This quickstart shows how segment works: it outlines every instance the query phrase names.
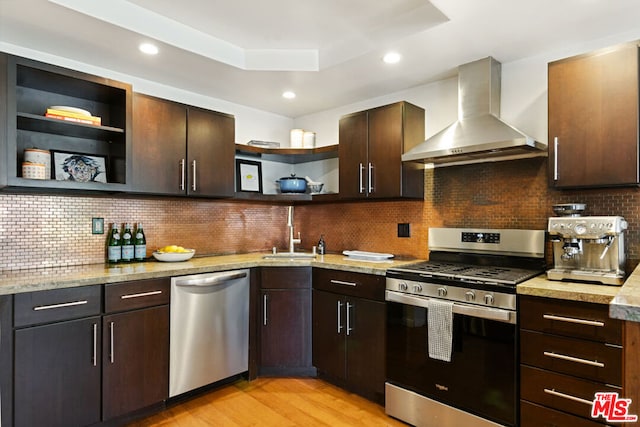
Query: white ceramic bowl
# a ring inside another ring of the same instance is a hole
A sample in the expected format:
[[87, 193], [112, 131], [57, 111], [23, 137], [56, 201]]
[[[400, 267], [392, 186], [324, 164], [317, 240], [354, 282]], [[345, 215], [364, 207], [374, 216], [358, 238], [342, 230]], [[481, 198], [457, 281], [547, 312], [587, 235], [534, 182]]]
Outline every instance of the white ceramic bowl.
[[195, 253], [195, 249], [187, 249], [188, 252], [160, 252], [154, 251], [152, 254], [155, 259], [159, 261], [166, 262], [176, 262], [185, 261], [193, 257]]

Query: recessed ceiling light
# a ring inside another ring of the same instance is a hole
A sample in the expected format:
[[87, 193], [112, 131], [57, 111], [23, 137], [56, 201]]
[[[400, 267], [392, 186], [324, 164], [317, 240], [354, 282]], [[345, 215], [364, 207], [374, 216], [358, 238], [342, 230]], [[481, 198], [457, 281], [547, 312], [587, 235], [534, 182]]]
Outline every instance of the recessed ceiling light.
[[285, 98], [288, 99], [293, 99], [297, 96], [296, 95], [294, 92], [290, 91], [286, 91], [281, 95]]
[[139, 50], [144, 53], [150, 55], [155, 55], [159, 52], [158, 47], [150, 43], [143, 43], [139, 45]]
[[400, 54], [396, 52], [390, 52], [386, 54], [385, 54], [383, 58], [383, 61], [388, 64], [394, 64], [399, 62], [401, 58]]

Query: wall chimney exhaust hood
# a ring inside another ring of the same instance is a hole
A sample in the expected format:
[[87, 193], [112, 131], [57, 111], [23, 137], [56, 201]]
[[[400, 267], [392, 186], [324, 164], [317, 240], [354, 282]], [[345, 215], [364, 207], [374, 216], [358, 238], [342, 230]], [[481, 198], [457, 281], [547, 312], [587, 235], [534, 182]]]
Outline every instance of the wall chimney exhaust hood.
[[547, 156], [547, 145], [536, 141], [499, 119], [500, 101], [501, 64], [492, 57], [489, 57], [460, 66], [458, 78], [458, 120], [432, 137], [421, 143], [402, 155], [402, 161], [432, 163], [436, 167], [543, 156]]

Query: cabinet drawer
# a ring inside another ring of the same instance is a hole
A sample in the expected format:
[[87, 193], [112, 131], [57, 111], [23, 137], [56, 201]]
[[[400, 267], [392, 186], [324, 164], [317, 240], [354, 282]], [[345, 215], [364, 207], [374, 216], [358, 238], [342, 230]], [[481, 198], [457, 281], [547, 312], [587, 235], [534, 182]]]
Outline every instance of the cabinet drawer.
[[622, 344], [622, 320], [609, 318], [609, 309], [608, 305], [542, 298], [521, 296], [519, 302], [520, 324], [521, 328], [577, 338], [581, 338], [616, 344]]
[[521, 401], [520, 410], [520, 427], [602, 427], [603, 425], [593, 420], [589, 420], [581, 418], [562, 412], [525, 401]]
[[313, 268], [313, 286], [315, 289], [328, 291], [345, 295], [360, 297], [373, 300], [384, 301], [385, 285], [385, 276], [325, 269]]
[[616, 385], [622, 385], [622, 360], [623, 354], [622, 347], [609, 345], [602, 343], [543, 334], [538, 332], [526, 331], [521, 331], [521, 363], [584, 378]]
[[311, 267], [265, 267], [261, 269], [261, 288], [266, 289], [311, 289]]
[[521, 398], [525, 400], [579, 416], [587, 419], [591, 419], [592, 402], [596, 392], [611, 392], [622, 393], [621, 388], [581, 379], [527, 366], [521, 366]]
[[101, 314], [101, 285], [89, 286], [33, 292], [18, 294], [14, 295], [14, 327], [19, 327], [42, 323], [48, 323]]
[[159, 278], [121, 283], [117, 283], [105, 285], [105, 312], [108, 313], [136, 309], [158, 305], [168, 304], [170, 299], [170, 278]]

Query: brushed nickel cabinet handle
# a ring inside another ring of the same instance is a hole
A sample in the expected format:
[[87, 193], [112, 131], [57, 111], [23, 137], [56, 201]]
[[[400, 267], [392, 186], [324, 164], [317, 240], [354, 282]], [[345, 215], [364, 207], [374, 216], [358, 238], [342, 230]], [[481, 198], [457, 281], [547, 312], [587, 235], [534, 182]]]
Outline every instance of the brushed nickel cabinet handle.
[[113, 364], [114, 362], [114, 322], [110, 322], [109, 326], [110, 328], [110, 363]]
[[600, 327], [604, 327], [605, 323], [601, 321], [597, 321], [582, 319], [566, 317], [546, 314], [544, 313], [543, 318], [548, 320], [552, 320], [564, 322], [571, 323], [586, 325]]
[[267, 294], [264, 294], [263, 297], [263, 325], [266, 326], [268, 322], [267, 315], [268, 302], [268, 298]]
[[137, 298], [162, 294], [162, 290], [157, 290], [155, 291], [151, 291], [142, 293], [130, 294], [126, 294], [121, 296], [120, 298], [124, 300], [124, 299], [128, 299]]
[[186, 174], [185, 167], [185, 160], [184, 158], [180, 160], [181, 177], [180, 186], [180, 190], [184, 191], [185, 189], [185, 172]]
[[352, 327], [351, 329], [351, 323], [350, 319], [351, 313], [351, 309], [354, 305], [347, 302], [346, 305], [346, 334], [348, 337], [353, 329]]
[[374, 192], [373, 177], [373, 166], [371, 162], [369, 162], [368, 165], [368, 186], [369, 190], [368, 191], [369, 193], [373, 193]]
[[92, 359], [93, 365], [95, 368], [97, 365], [97, 323], [93, 323], [93, 355]]
[[337, 302], [337, 333], [340, 334], [343, 327], [341, 323], [341, 309], [343, 304], [342, 303], [339, 299]]
[[359, 163], [359, 193], [361, 194], [365, 192], [365, 189], [363, 181], [363, 175], [364, 167], [362, 163]]
[[330, 280], [330, 283], [338, 285], [351, 286], [356, 287], [357, 285], [357, 284], [353, 282], [349, 282], [337, 280], [332, 280], [334, 279]]
[[558, 164], [558, 150], [559, 144], [558, 137], [554, 137], [554, 180], [557, 181], [559, 177]]
[[542, 353], [547, 357], [569, 361], [574, 362], [586, 365], [604, 368], [605, 364], [601, 362], [584, 359], [557, 353], [551, 352], [546, 352], [546, 351]]
[[192, 179], [192, 190], [195, 192], [197, 190], [196, 179], [196, 160], [193, 160], [192, 163], [192, 170], [193, 174]]
[[545, 388], [544, 391], [546, 393], [555, 396], [581, 403], [591, 406], [594, 402], [571, 395], [560, 392], [555, 391], [555, 389], [549, 389]]
[[87, 304], [89, 302], [86, 300], [79, 300], [81, 301], [76, 301], [64, 303], [48, 305], [41, 306], [37, 306], [33, 308], [34, 311], [38, 311], [45, 310], [61, 308], [76, 306]]

